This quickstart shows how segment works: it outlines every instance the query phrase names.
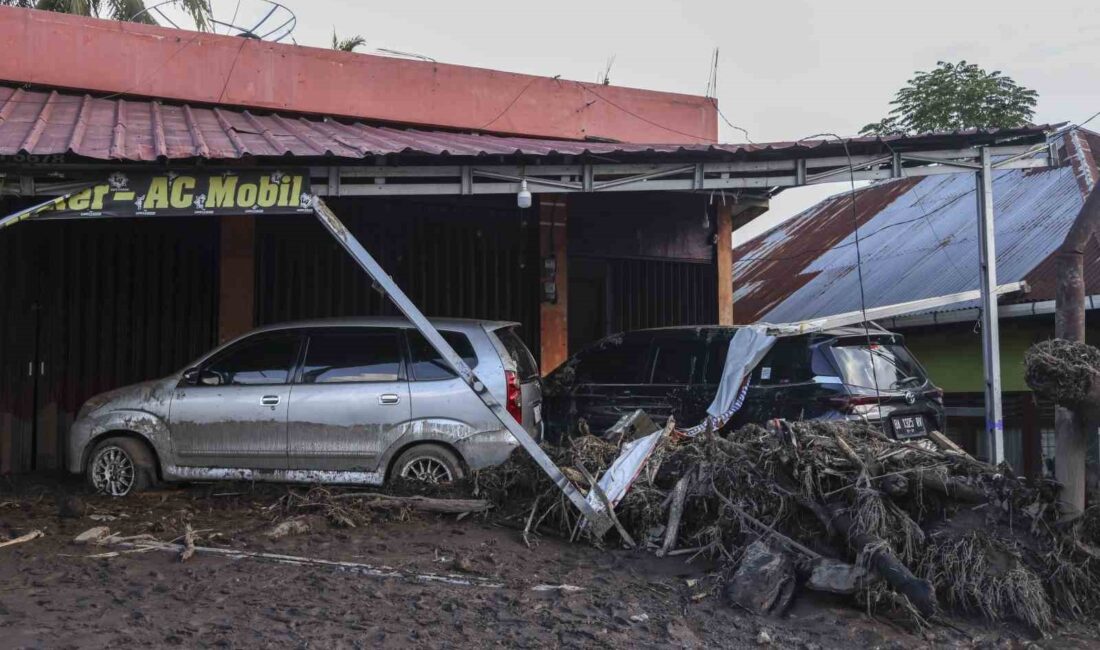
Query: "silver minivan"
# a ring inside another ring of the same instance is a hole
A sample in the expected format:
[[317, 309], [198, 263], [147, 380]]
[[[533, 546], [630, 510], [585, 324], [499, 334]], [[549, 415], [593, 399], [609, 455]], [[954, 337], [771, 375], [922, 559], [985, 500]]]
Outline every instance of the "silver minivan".
[[[104, 393], [86, 401], [73, 424], [68, 443], [68, 469], [85, 474], [95, 490], [114, 496], [128, 495], [158, 481], [248, 480], [378, 485], [395, 476], [440, 483], [463, 478], [467, 472], [502, 463], [519, 444], [408, 321], [400, 318], [372, 317], [287, 323], [261, 328], [223, 345], [173, 375]], [[518, 323], [438, 318], [432, 324], [535, 439], [542, 438], [541, 382], [535, 361], [517, 334]]]

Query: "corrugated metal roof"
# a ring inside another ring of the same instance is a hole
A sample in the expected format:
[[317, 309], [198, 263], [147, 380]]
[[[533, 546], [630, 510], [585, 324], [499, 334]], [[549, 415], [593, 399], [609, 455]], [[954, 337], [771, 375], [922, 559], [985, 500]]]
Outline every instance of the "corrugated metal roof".
[[[553, 155], [645, 155], [706, 154], [718, 158], [767, 158], [772, 152], [811, 151], [816, 155], [834, 155], [848, 147], [853, 154], [885, 151], [884, 141], [878, 138], [853, 138], [844, 142], [828, 139], [752, 144], [678, 145], [581, 142], [394, 128], [325, 118], [165, 103], [156, 100], [104, 97], [0, 86], [0, 155], [30, 154], [35, 155], [73, 154], [90, 159], [142, 161], [196, 158], [223, 159], [288, 156], [358, 158], [395, 154], [474, 157], [492, 155], [548, 156]], [[918, 138], [886, 137], [892, 150], [919, 148], [952, 148], [1018, 136], [1036, 138], [1050, 127], [1040, 126], [1008, 130], [930, 134]]]
[[[971, 174], [953, 174], [878, 183], [856, 192], [854, 217], [851, 193], [844, 192], [828, 199], [734, 250], [734, 317], [740, 322], [791, 322], [857, 310], [862, 306], [854, 232], [858, 221], [865, 302], [868, 308], [977, 289], [979, 285], [975, 177]], [[1026, 300], [1051, 300], [1054, 292], [1054, 264], [1052, 258], [1080, 210], [1089, 185], [1081, 178], [1097, 168], [1088, 147], [1082, 147], [1078, 138], [1066, 134], [1059, 137], [1068, 163], [1051, 169], [996, 171], [993, 181], [998, 282], [1026, 281], [1033, 287]], [[1091, 293], [1100, 289], [1100, 254], [1086, 256], [1086, 277]], [[1087, 141], [1097, 141], [1096, 134], [1086, 133]]]

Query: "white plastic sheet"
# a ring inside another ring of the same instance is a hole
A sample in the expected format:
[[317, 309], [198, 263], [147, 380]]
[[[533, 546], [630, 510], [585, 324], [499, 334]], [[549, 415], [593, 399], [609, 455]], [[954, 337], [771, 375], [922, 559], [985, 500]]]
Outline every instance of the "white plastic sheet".
[[[624, 444], [620, 454], [600, 478], [598, 484], [608, 498], [613, 507], [617, 505], [637, 477], [645, 463], [656, 447], [661, 438], [665, 433], [664, 429]], [[587, 501], [595, 507], [604, 507], [593, 489], [587, 496]]]
[[738, 329], [730, 341], [724, 368], [716, 396], [707, 410], [708, 418], [703, 422], [693, 427], [681, 430], [684, 435], [693, 436], [705, 431], [709, 423], [715, 430], [726, 424], [743, 403], [747, 385], [746, 379], [775, 343], [777, 337], [769, 335], [764, 326], [746, 326]]
[[[748, 388], [746, 378], [776, 342], [776, 337], [769, 335], [763, 326], [747, 326], [738, 329], [730, 342], [723, 372], [716, 397], [707, 410], [708, 416], [704, 422], [694, 427], [679, 431], [685, 435], [694, 436], [705, 431], [708, 424], [717, 429], [724, 425], [742, 405]], [[613, 508], [622, 499], [665, 434], [663, 430], [624, 444], [620, 454], [599, 480], [598, 484], [608, 498]], [[602, 503], [593, 490], [585, 498], [594, 507], [601, 507]]]

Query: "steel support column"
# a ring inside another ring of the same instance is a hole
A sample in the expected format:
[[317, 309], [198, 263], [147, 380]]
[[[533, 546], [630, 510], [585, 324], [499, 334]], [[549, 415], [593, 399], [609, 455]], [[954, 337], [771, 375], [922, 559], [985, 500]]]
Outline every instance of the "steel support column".
[[989, 149], [982, 146], [980, 157], [980, 169], [976, 175], [976, 185], [980, 258], [981, 326], [983, 353], [983, 372], [984, 376], [986, 432], [990, 459], [995, 464], [1004, 461], [1003, 421], [997, 293], [993, 290], [997, 285], [995, 233], [992, 180], [993, 169]]
[[507, 411], [475, 373], [445, 340], [401, 289], [321, 199], [315, 196], [313, 200], [314, 212], [321, 223], [383, 292], [441, 356], [449, 366], [470, 388], [585, 517], [597, 537], [602, 536], [613, 524], [609, 513], [590, 504], [576, 487], [561, 471], [527, 432]]

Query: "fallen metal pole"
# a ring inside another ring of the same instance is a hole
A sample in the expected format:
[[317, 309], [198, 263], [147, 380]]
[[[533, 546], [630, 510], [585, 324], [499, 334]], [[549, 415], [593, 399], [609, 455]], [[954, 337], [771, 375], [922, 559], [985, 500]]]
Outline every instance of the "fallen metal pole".
[[452, 348], [393, 280], [350, 232], [323, 200], [315, 196], [313, 200], [314, 212], [322, 224], [372, 279], [375, 283], [442, 357], [448, 365], [471, 389], [585, 517], [597, 536], [601, 536], [612, 527], [613, 522], [607, 511], [591, 504], [543, 451], [538, 444], [493, 395], [474, 372]]
[[980, 252], [981, 330], [982, 336], [986, 431], [990, 462], [995, 465], [1004, 461], [1004, 431], [1001, 386], [999, 331], [997, 298], [994, 289], [997, 285], [995, 234], [992, 179], [993, 168], [989, 148], [981, 147], [981, 170], [976, 174], [979, 242]]
[[86, 186], [27, 208], [18, 211], [0, 219], [0, 229], [34, 217], [44, 212], [51, 210], [55, 207], [63, 204], [71, 197], [88, 189]]

